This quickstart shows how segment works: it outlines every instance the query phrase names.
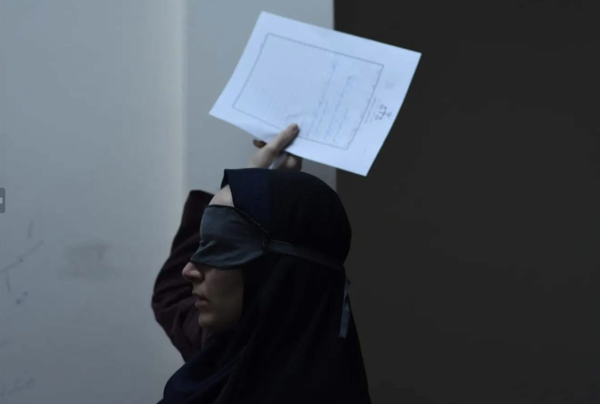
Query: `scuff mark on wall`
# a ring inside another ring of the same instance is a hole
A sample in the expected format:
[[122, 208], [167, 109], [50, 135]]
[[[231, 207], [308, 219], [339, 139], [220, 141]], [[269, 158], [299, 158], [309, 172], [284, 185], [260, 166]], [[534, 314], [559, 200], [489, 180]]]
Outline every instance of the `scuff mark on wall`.
[[8, 293], [11, 293], [10, 272], [12, 270], [23, 264], [26, 260], [29, 257], [33, 254], [44, 244], [44, 240], [42, 240], [37, 243], [34, 246], [24, 253], [18, 256], [17, 259], [10, 264], [4, 267], [0, 268], [0, 275], [5, 275], [5, 283]]
[[27, 236], [28, 239], [31, 239], [33, 234], [34, 223], [33, 220], [30, 220], [28, 227]]
[[116, 271], [112, 267], [104, 262], [106, 254], [109, 249], [109, 243], [101, 242], [91, 242], [75, 244], [67, 248], [64, 255], [67, 262], [67, 266], [64, 270], [64, 275], [70, 279], [93, 280], [101, 280], [109, 278]]
[[34, 246], [24, 253], [19, 256], [15, 261], [8, 265], [0, 269], [0, 274], [9, 273], [7, 272], [11, 270], [16, 267], [17, 267], [23, 263], [27, 258], [33, 254], [43, 245], [44, 241], [45, 240], [41, 240]]

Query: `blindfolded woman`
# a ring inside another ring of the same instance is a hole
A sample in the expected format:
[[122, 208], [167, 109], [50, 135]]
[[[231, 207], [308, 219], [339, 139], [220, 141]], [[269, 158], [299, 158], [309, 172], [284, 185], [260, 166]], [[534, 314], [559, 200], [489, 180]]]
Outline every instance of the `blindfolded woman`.
[[366, 377], [357, 333], [350, 306], [344, 263], [350, 248], [351, 230], [345, 211], [336, 192], [318, 178], [300, 171], [301, 159], [286, 154], [278, 170], [267, 170], [299, 133], [296, 125], [291, 125], [269, 144], [255, 143], [261, 149], [253, 158], [249, 169], [225, 170], [220, 192], [214, 195], [192, 190], [185, 205], [181, 225], [173, 242], [171, 255], [157, 277], [152, 303], [156, 318], [187, 362], [167, 382], [161, 404], [306, 403], [370, 403]]

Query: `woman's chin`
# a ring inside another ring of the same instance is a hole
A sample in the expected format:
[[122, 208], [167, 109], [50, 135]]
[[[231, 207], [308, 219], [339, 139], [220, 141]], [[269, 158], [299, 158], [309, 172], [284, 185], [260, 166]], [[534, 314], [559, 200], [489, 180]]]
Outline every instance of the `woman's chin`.
[[198, 322], [201, 328], [209, 332], [219, 332], [223, 330], [222, 326], [214, 317], [214, 316], [208, 313], [201, 313], [198, 318]]
[[214, 320], [210, 314], [206, 313], [200, 313], [198, 318], [198, 322], [201, 328], [203, 329], [210, 330], [214, 325]]

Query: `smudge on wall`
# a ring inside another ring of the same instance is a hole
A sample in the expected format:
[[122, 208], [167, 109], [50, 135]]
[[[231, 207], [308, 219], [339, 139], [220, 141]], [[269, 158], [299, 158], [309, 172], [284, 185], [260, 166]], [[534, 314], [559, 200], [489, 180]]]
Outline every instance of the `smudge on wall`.
[[64, 254], [67, 264], [63, 274], [70, 279], [91, 280], [102, 280], [107, 279], [115, 272], [113, 268], [105, 262], [106, 254], [110, 247], [108, 243], [101, 242], [88, 242], [75, 244], [67, 248]]

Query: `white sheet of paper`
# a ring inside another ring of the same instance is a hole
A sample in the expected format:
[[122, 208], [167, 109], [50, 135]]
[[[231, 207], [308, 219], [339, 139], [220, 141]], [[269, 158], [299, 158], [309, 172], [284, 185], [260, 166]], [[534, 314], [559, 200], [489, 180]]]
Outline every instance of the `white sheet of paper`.
[[227, 85], [210, 112], [212, 116], [228, 122], [265, 141], [269, 141], [290, 124], [297, 123], [300, 128], [300, 135], [286, 151], [307, 159], [366, 176], [393, 124], [405, 97], [420, 58], [420, 53], [346, 34], [262, 12], [234, 72]]

